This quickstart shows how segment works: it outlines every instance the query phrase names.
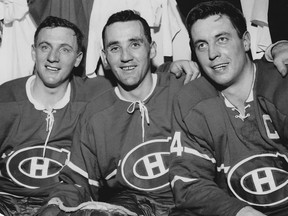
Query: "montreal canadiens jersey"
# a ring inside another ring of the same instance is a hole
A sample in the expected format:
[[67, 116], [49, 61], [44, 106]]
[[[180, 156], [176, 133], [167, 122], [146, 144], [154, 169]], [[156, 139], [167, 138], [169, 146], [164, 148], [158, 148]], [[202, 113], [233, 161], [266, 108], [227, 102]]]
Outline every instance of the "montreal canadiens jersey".
[[[287, 184], [288, 174], [288, 154], [287, 143], [283, 142], [275, 126], [273, 115], [278, 110], [271, 108], [268, 113], [264, 106], [260, 107], [258, 101], [258, 77], [267, 72], [265, 68], [273, 70], [270, 75], [279, 76], [278, 72], [272, 68], [270, 63], [257, 62], [256, 80], [254, 85], [254, 89], [245, 103], [245, 115], [241, 115], [237, 108], [232, 106], [204, 77], [184, 87], [180, 92], [174, 104], [175, 110], [175, 118], [173, 118], [173, 126], [175, 133], [171, 147], [173, 159], [170, 169], [173, 189], [177, 208], [189, 208], [197, 213], [204, 215], [221, 215], [225, 216], [236, 215], [238, 211], [246, 205], [250, 205], [268, 215], [275, 210], [287, 212], [288, 190]], [[271, 105], [271, 101], [265, 100], [267, 104]], [[270, 96], [265, 94], [261, 91], [262, 96]], [[274, 112], [271, 116], [269, 112]]]
[[[117, 92], [117, 88], [109, 90], [88, 104], [84, 113], [81, 119], [81, 123], [75, 134], [76, 141], [73, 144], [71, 162], [64, 168], [61, 176], [63, 179], [72, 178], [72, 182], [76, 182], [83, 187], [86, 183], [86, 188], [94, 200], [98, 200], [99, 187], [104, 185], [115, 190], [128, 190], [133, 191], [137, 194], [146, 195], [158, 202], [165, 204], [174, 205], [172, 194], [168, 178], [171, 137], [171, 128], [172, 100], [175, 94], [183, 86], [183, 79], [176, 79], [174, 75], [166, 72], [153, 74], [155, 83], [154, 89], [148, 97], [141, 102], [133, 102], [122, 100]], [[62, 201], [68, 206], [75, 205], [73, 201], [76, 197], [71, 197], [71, 193], [69, 193], [71, 200], [64, 194], [61, 192], [53, 194], [53, 197], [62, 197]]]
[[23, 197], [45, 197], [58, 182], [58, 174], [65, 164], [70, 158], [70, 149], [72, 141], [72, 137], [81, 111], [88, 101], [98, 94], [106, 89], [112, 87], [110, 83], [104, 79], [100, 78], [85, 80], [79, 77], [73, 77], [69, 85], [67, 92], [63, 98], [50, 113], [35, 102], [31, 96], [29, 83], [36, 77], [31, 76], [8, 82], [0, 86], [0, 155], [0, 194], [8, 194], [12, 196]]

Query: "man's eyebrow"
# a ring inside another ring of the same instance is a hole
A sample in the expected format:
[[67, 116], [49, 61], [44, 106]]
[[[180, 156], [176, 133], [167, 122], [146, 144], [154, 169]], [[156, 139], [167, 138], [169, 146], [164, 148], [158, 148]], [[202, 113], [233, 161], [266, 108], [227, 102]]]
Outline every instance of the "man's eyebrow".
[[130, 42], [139, 42], [143, 43], [144, 39], [140, 37], [137, 37], [129, 39]]
[[[61, 45], [60, 43], [60, 47], [67, 46], [72, 49], [74, 50], [73, 46], [69, 45], [71, 44], [66, 43], [62, 43]], [[44, 44], [46, 44], [52, 47], [52, 44], [47, 41], [43, 41], [39, 43], [38, 46]]]
[[119, 42], [117, 41], [112, 41], [107, 44], [107, 48], [111, 46], [113, 46], [119, 44]]
[[47, 45], [51, 46], [51, 44], [49, 42], [45, 41], [41, 41], [40, 43], [36, 44], [38, 46], [43, 44], [47, 44]]
[[215, 35], [216, 38], [222, 36], [230, 36], [231, 34], [227, 32], [220, 32], [219, 34]]
[[[230, 36], [231, 34], [227, 32], [222, 32], [218, 33], [218, 34], [213, 37], [216, 38], [223, 36]], [[206, 40], [200, 39], [198, 41], [197, 39], [194, 43], [193, 41], [193, 45], [195, 45], [202, 42], [206, 42]]]
[[[133, 37], [135, 38], [131, 38], [127, 41], [132, 42], [139, 42], [143, 43], [144, 41], [144, 39], [140, 37]], [[118, 41], [111, 41], [107, 44], [107, 48], [111, 46], [117, 45], [121, 43]]]
[[206, 41], [202, 39], [198, 39], [200, 40], [197, 40], [192, 43], [193, 45], [194, 46], [199, 43], [206, 42]]

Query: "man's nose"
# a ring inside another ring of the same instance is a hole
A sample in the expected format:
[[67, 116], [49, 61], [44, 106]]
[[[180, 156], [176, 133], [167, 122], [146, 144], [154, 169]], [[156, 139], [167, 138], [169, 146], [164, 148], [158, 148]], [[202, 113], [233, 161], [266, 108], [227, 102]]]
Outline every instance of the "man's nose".
[[121, 56], [121, 61], [124, 62], [130, 61], [133, 57], [132, 58], [131, 51], [128, 49], [122, 49]]
[[215, 45], [210, 45], [208, 49], [208, 53], [210, 61], [211, 60], [213, 60], [221, 55], [219, 50], [217, 46]]
[[52, 49], [49, 53], [48, 57], [48, 61], [53, 62], [58, 62], [60, 57], [60, 52], [58, 50], [54, 50]]

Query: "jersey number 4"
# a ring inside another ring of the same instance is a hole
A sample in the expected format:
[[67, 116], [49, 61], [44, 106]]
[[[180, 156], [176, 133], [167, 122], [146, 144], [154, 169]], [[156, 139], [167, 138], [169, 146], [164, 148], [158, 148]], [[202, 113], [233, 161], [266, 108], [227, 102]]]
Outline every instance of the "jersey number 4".
[[171, 143], [170, 149], [170, 153], [176, 153], [177, 156], [181, 156], [184, 149], [184, 148], [181, 143], [181, 133], [179, 132], [175, 132], [173, 139]]

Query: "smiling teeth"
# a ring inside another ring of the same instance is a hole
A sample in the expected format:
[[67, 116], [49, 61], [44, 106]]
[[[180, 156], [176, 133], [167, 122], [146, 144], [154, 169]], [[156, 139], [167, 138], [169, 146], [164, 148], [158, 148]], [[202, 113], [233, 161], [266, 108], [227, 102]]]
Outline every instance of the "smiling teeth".
[[56, 68], [47, 66], [46, 68], [53, 71], [58, 71], [60, 69]]
[[221, 65], [214, 66], [213, 69], [216, 70], [222, 70], [229, 64], [219, 64]]
[[124, 67], [121, 69], [126, 70], [131, 70], [135, 68], [134, 66], [130, 66], [128, 67]]

